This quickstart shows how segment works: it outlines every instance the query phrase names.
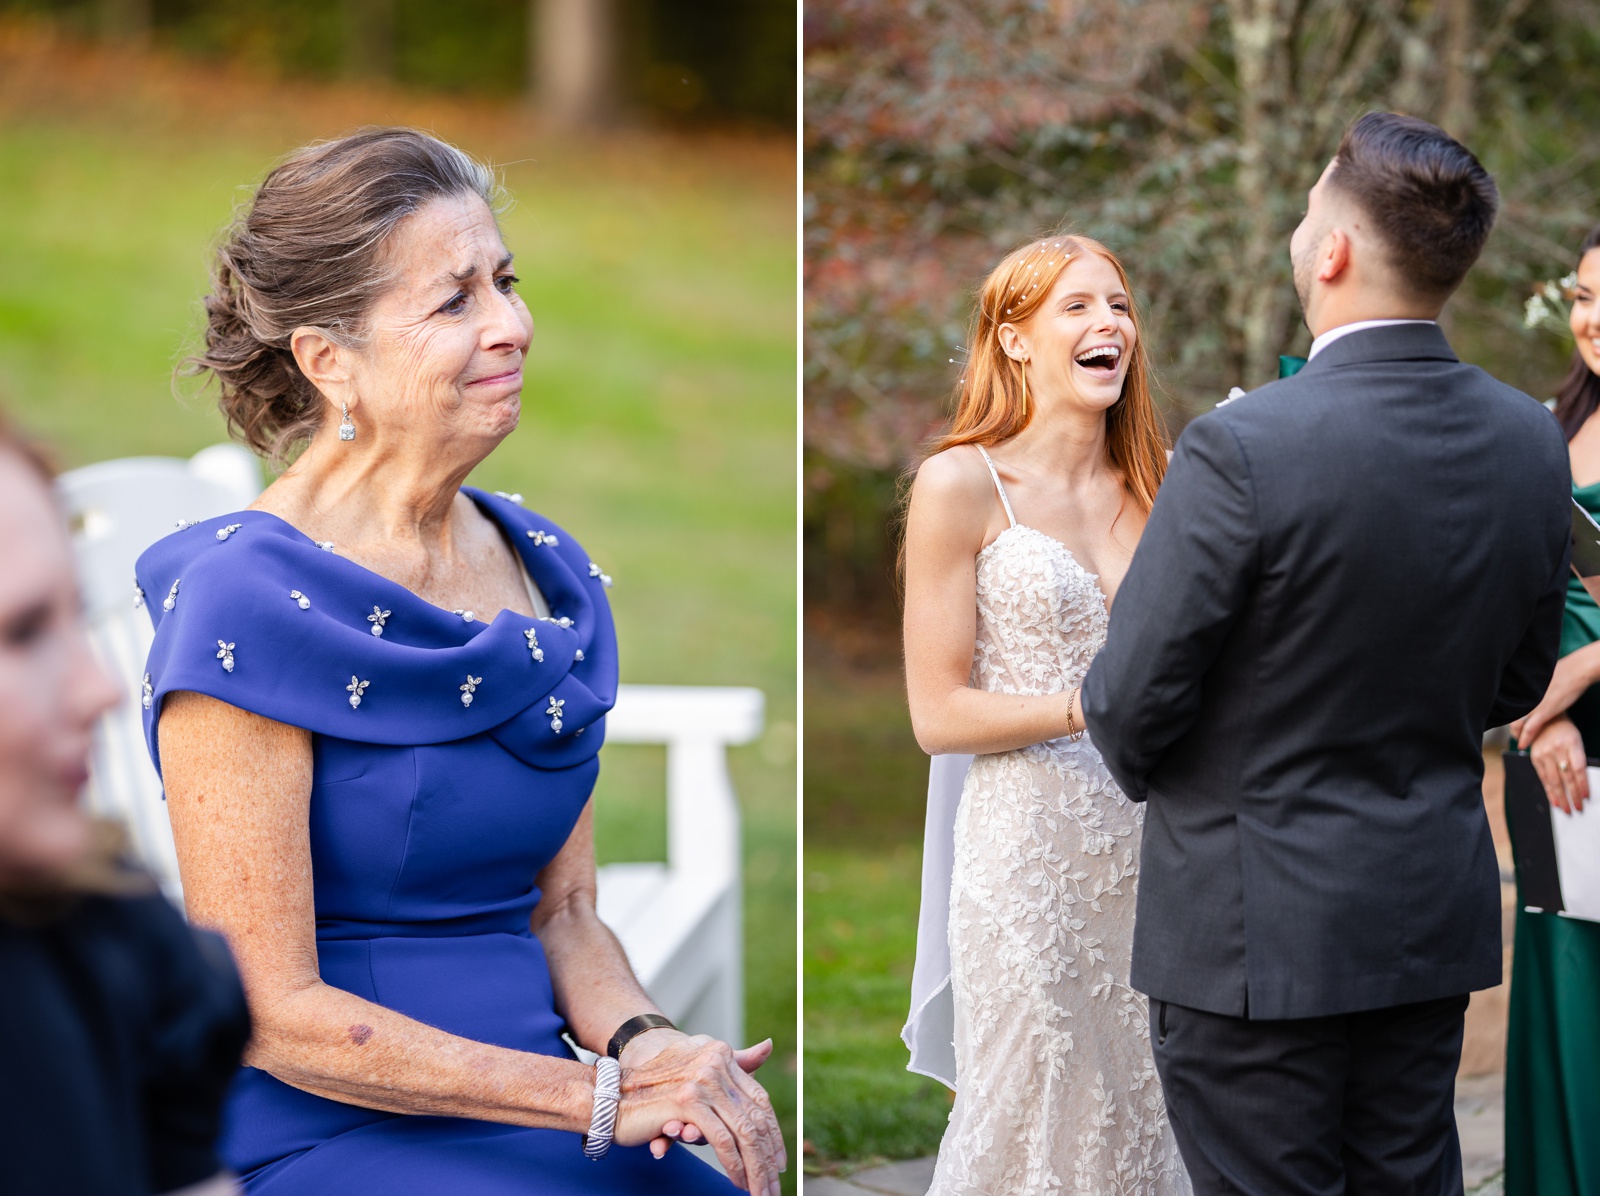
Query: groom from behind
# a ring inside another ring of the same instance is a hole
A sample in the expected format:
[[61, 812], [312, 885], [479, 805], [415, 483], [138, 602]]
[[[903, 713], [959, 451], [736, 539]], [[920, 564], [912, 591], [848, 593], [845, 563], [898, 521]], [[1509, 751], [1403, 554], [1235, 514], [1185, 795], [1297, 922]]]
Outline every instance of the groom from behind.
[[1555, 665], [1570, 527], [1565, 445], [1556, 423], [1537, 402], [1458, 360], [1434, 320], [1487, 239], [1498, 201], [1493, 181], [1468, 150], [1425, 121], [1375, 112], [1353, 123], [1315, 187], [1290, 245], [1297, 290], [1314, 340], [1306, 368], [1197, 419], [1184, 432], [1111, 616], [1108, 640], [1082, 687], [1085, 720], [1112, 773], [1130, 798], [1147, 800], [1131, 981], [1150, 997], [1152, 1047], [1180, 1148], [1199, 1194], [1459, 1194], [1463, 1189], [1452, 1102], [1468, 993], [1501, 981], [1499, 874], [1481, 796], [1481, 733], [1533, 709]]

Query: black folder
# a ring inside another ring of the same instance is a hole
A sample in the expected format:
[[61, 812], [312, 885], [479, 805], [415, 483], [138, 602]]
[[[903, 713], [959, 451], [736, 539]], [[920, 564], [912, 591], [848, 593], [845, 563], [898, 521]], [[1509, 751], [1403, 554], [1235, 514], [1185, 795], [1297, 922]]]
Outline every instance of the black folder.
[[[1505, 814], [1513, 836], [1517, 872], [1523, 908], [1600, 923], [1600, 772], [1590, 771], [1591, 795], [1581, 814], [1565, 814], [1553, 810], [1527, 753], [1505, 752]], [[1600, 769], [1600, 761], [1587, 760], [1590, 770]]]
[[1514, 846], [1514, 856], [1520, 894], [1524, 907], [1543, 912], [1558, 913], [1564, 910], [1549, 802], [1543, 786], [1526, 752], [1508, 751], [1504, 753], [1504, 807]]

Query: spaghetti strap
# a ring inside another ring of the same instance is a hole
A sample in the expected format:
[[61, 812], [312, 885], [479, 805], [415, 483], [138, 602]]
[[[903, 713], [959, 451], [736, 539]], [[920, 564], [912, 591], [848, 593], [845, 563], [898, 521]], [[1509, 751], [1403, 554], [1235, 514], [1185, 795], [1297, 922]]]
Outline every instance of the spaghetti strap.
[[982, 445], [974, 445], [983, 457], [990, 473], [1011, 527], [1015, 527], [1017, 523], [1007, 495], [1000, 480], [995, 466], [990, 456]]

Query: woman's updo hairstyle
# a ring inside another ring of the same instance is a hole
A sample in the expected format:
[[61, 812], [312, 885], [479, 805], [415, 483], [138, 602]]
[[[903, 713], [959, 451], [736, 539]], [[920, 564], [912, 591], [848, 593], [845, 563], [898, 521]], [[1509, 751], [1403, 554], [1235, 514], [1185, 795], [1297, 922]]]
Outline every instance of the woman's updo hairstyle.
[[288, 343], [299, 327], [317, 327], [340, 345], [360, 347], [371, 306], [392, 280], [382, 252], [386, 241], [403, 221], [435, 199], [475, 195], [495, 209], [500, 193], [493, 173], [464, 152], [418, 130], [403, 128], [371, 128], [294, 151], [271, 171], [229, 227], [217, 251], [202, 351], [188, 361], [188, 373], [213, 375], [220, 387], [219, 405], [231, 434], [276, 464], [316, 431], [327, 413], [321, 395], [299, 370]]

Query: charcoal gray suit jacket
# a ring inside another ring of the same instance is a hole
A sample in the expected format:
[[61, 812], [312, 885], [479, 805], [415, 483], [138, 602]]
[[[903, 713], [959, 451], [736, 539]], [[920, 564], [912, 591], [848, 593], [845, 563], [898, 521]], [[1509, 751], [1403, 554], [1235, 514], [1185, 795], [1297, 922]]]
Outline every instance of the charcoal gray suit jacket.
[[1461, 994], [1501, 982], [1499, 875], [1481, 795], [1481, 733], [1530, 711], [1542, 695], [1556, 662], [1570, 547], [1570, 470], [1560, 429], [1541, 404], [1457, 359], [1434, 324], [1358, 330], [1325, 347], [1303, 370], [1198, 417], [1182, 434], [1146, 530], [1111, 611], [1107, 642], [1084, 681], [1085, 722], [1110, 771], [1129, 797], [1146, 802], [1131, 982], [1151, 997], [1210, 1012], [1255, 1018], [1319, 1017]]

